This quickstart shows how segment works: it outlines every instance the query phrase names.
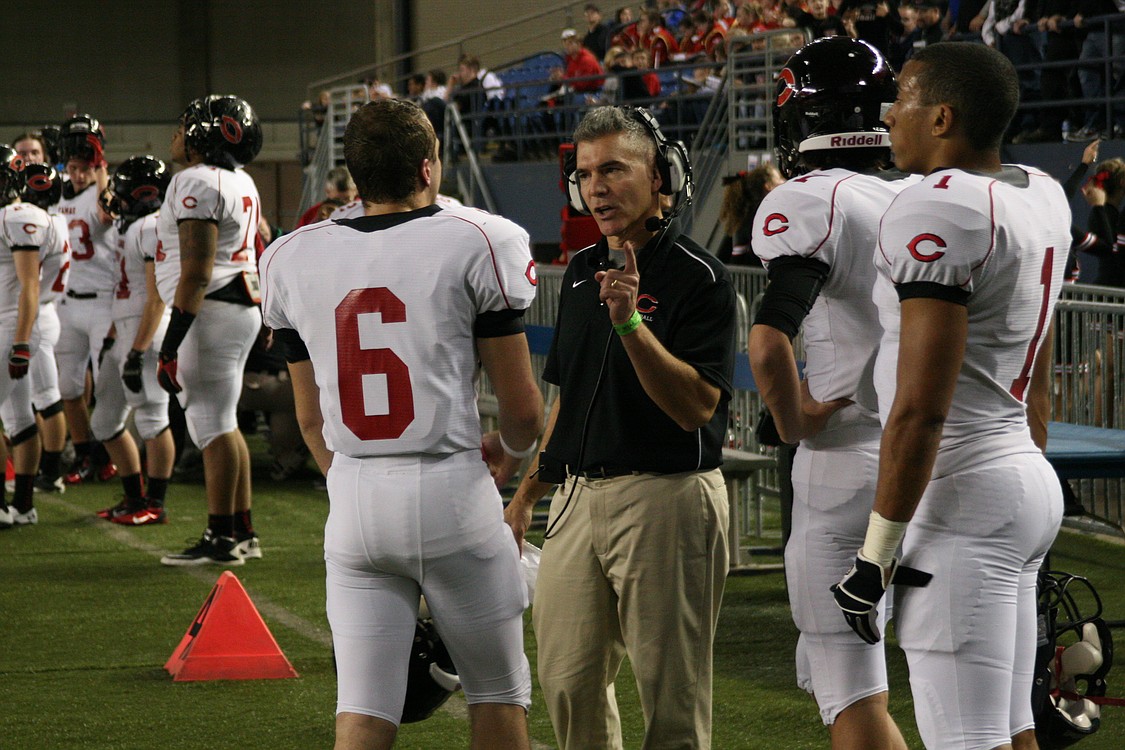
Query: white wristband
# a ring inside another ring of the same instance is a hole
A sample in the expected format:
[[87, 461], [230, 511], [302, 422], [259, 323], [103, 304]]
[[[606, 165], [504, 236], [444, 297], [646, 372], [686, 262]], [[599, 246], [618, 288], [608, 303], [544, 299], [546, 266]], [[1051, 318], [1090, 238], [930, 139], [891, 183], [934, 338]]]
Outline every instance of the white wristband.
[[869, 517], [869, 522], [863, 547], [860, 552], [864, 558], [881, 566], [885, 571], [893, 561], [899, 545], [904, 537], [908, 522], [898, 522], [887, 520], [874, 510]]
[[513, 450], [505, 441], [502, 434], [498, 432], [499, 440], [502, 448], [505, 453], [513, 458], [524, 459], [536, 453], [538, 446], [538, 441], [534, 440], [528, 447], [520, 451]]

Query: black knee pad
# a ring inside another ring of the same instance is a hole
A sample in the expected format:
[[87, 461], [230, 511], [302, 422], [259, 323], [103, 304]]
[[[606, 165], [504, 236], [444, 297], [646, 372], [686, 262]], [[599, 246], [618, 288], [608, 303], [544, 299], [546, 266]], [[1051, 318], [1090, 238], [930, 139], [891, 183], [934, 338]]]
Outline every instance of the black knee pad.
[[38, 414], [45, 419], [52, 417], [62, 412], [64, 408], [64, 404], [62, 400], [59, 400], [41, 410], [38, 410]]

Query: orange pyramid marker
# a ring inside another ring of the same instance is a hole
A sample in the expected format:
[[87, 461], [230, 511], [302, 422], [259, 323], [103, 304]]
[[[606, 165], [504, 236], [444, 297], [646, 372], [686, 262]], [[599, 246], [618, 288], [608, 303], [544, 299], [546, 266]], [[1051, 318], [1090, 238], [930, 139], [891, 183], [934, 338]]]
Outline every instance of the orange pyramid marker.
[[222, 573], [184, 636], [164, 667], [177, 681], [233, 680], [290, 678], [299, 676], [283, 653], [240, 582], [231, 571]]

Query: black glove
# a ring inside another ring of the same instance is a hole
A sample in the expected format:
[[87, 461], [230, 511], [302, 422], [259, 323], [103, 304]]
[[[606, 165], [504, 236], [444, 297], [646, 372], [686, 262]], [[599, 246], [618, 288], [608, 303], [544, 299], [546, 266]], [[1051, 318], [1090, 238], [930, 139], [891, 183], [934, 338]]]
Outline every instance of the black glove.
[[168, 393], [174, 395], [179, 393], [183, 390], [177, 379], [178, 363], [177, 355], [160, 352], [158, 359], [158, 364], [157, 377], [159, 385]]
[[[876, 621], [876, 608], [885, 593], [884, 570], [880, 565], [865, 558], [860, 551], [853, 566], [840, 582], [830, 587], [837, 605], [842, 611], [849, 626], [868, 644], [878, 643], [881, 637]], [[891, 564], [890, 584], [925, 587], [932, 578], [932, 574], [899, 564], [896, 557]]]
[[131, 392], [140, 393], [143, 388], [143, 364], [144, 352], [134, 349], [130, 349], [125, 360], [122, 372], [122, 378], [125, 385]]
[[26, 342], [18, 342], [13, 344], [10, 350], [8, 366], [9, 375], [10, 379], [15, 380], [21, 379], [27, 375], [31, 356], [30, 349], [30, 344]]
[[103, 363], [104, 358], [107, 353], [115, 345], [115, 339], [111, 337], [103, 337], [103, 342], [97, 358], [98, 367], [101, 368]]

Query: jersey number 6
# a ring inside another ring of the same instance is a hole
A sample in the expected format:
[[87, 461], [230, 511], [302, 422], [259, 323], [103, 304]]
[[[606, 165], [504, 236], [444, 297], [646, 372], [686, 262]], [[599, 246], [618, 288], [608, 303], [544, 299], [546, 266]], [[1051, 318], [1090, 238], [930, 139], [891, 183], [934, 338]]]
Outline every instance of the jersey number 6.
[[[360, 338], [359, 315], [380, 313], [382, 324], [406, 322], [405, 304], [385, 287], [351, 290], [336, 308], [337, 374], [342, 420], [353, 434], [362, 441], [399, 438], [415, 418], [413, 395], [408, 366], [390, 349], [363, 349]], [[372, 415], [366, 414], [363, 378], [370, 375], [385, 375], [388, 413]]]

